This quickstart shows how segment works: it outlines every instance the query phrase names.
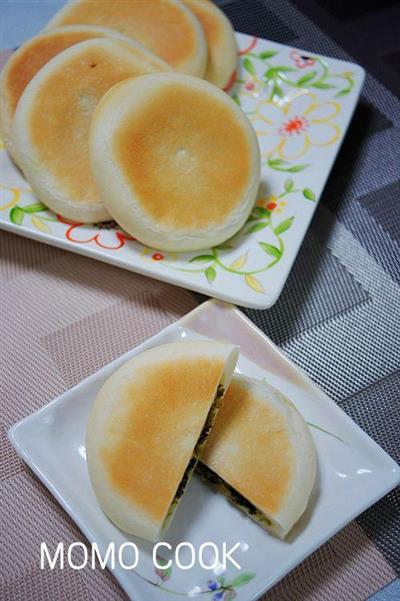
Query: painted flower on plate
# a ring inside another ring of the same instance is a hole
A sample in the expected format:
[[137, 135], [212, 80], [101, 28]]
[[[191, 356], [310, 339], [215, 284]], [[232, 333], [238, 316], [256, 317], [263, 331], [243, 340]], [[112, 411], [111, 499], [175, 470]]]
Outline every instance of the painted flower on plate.
[[159, 555], [157, 555], [157, 559], [158, 565], [160, 567], [156, 567], [154, 571], [155, 571], [156, 575], [160, 578], [163, 583], [168, 581], [171, 577], [172, 572], [172, 568], [171, 566], [167, 567], [168, 565], [168, 561]]
[[311, 57], [305, 55], [301, 55], [297, 50], [293, 49], [292, 49], [290, 53], [290, 57], [294, 62], [297, 68], [302, 69], [309, 66], [313, 66], [315, 64], [315, 60]]
[[279, 105], [270, 100], [263, 100], [258, 103], [255, 112], [250, 118], [259, 137], [263, 157], [275, 152], [282, 158], [288, 160], [296, 159], [304, 155], [310, 147], [325, 147], [333, 144], [340, 138], [340, 127], [333, 121], [340, 111], [340, 106], [337, 102], [331, 101], [319, 103], [315, 94], [308, 92], [304, 92], [299, 94], [290, 101]]
[[279, 199], [275, 194], [270, 196], [264, 197], [259, 198], [255, 206], [266, 208], [271, 213], [275, 211], [278, 213], [282, 212], [283, 208], [287, 205], [286, 201], [279, 200]]
[[94, 243], [101, 248], [109, 250], [117, 250], [123, 247], [128, 240], [135, 240], [130, 235], [120, 229], [116, 222], [112, 221], [96, 224], [85, 224], [73, 222], [57, 215], [58, 221], [69, 226], [65, 232], [65, 237], [71, 242], [83, 244]]
[[265, 82], [262, 80], [254, 73], [253, 75], [249, 76], [241, 86], [240, 91], [240, 96], [246, 97], [250, 97], [256, 99], [261, 96], [265, 89]]
[[154, 252], [151, 256], [151, 257], [153, 260], [154, 261], [161, 261], [165, 258], [163, 254], [159, 252]]
[[207, 583], [207, 585], [210, 591], [214, 591], [218, 589], [219, 587], [219, 585], [217, 581], [215, 580], [209, 580]]
[[148, 260], [152, 263], [159, 263], [160, 265], [164, 262], [174, 262], [178, 260], [178, 256], [177, 253], [170, 251], [162, 251], [152, 248], [144, 246], [140, 246], [140, 255]]

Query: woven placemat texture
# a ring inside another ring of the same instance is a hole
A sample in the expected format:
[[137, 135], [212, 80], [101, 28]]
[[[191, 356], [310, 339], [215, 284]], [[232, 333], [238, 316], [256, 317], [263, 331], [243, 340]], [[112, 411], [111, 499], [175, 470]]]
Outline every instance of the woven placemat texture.
[[[281, 297], [272, 310], [262, 311], [246, 310], [248, 316], [299, 364], [380, 444], [400, 462], [400, 410], [398, 376], [400, 365], [400, 102], [395, 95], [368, 73], [361, 98], [309, 232]], [[232, 20], [236, 29], [344, 60], [353, 59], [290, 1], [279, 0], [221, 0], [217, 2]], [[400, 574], [400, 491], [396, 490], [357, 520], [396, 571]], [[328, 30], [339, 31], [337, 19], [353, 23], [355, 3], [360, 9], [362, 3], [326, 2], [315, 0], [295, 0], [296, 6], [313, 7]], [[358, 19], [347, 32], [347, 38], [371, 25]], [[369, 2], [361, 10], [361, 14], [377, 14], [379, 3]]]

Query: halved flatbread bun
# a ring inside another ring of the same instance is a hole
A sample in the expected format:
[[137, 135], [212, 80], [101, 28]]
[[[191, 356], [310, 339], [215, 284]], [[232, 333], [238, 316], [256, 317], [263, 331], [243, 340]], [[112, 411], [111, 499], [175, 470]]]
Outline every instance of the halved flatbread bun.
[[208, 0], [183, 0], [186, 5], [190, 8], [200, 22], [204, 31], [208, 45], [208, 58], [205, 72], [203, 77], [207, 80], [221, 88], [225, 88], [237, 67], [238, 59], [238, 51], [234, 31], [230, 22], [221, 10], [212, 2]]
[[205, 478], [212, 482], [236, 505], [262, 526], [281, 538], [285, 537], [304, 512], [313, 487], [316, 475], [316, 452], [307, 424], [292, 403], [282, 394], [266, 383], [242, 376], [234, 378], [225, 396], [223, 405], [202, 454], [198, 469]]
[[135, 356], [116, 371], [103, 385], [96, 398], [87, 424], [86, 447], [88, 467], [93, 488], [100, 505], [108, 517], [123, 531], [155, 542], [170, 521], [198, 460], [198, 456], [215, 419], [224, 391], [228, 386], [238, 358], [238, 348], [228, 344], [206, 341], [187, 341], [167, 344], [153, 348]]
[[149, 61], [153, 60], [155, 68], [160, 65], [160, 70], [164, 70], [165, 63], [130, 38], [110, 29], [87, 25], [77, 25], [57, 28], [42, 33], [26, 42], [13, 53], [1, 73], [0, 78], [0, 132], [7, 149], [15, 160], [15, 152], [13, 151], [12, 124], [17, 104], [25, 88], [40, 69], [51, 59], [64, 50], [77, 43], [94, 38], [113, 38], [123, 42], [128, 46], [133, 46], [134, 51], [143, 53]]
[[92, 114], [104, 93], [121, 80], [159, 71], [170, 71], [170, 67], [161, 61], [155, 66], [156, 59], [141, 48], [110, 39], [93, 39], [76, 44], [54, 57], [37, 73], [25, 89], [18, 104], [14, 119], [13, 134], [17, 160], [34, 192], [47, 206], [64, 217], [81, 222], [97, 222], [111, 219], [100, 198], [90, 171], [88, 137]]
[[207, 59], [207, 45], [203, 31], [198, 21], [190, 10], [179, 0], [115, 0], [76, 0], [70, 2], [58, 12], [45, 28], [75, 24], [91, 24], [109, 27], [137, 40], [168, 63], [176, 70], [192, 75], [201, 77], [204, 73]]
[[260, 180], [260, 160], [258, 143], [254, 130], [246, 116], [230, 97], [216, 87], [200, 79], [180, 74], [173, 73], [151, 75], [123, 82], [108, 92], [98, 106], [92, 121], [90, 137], [90, 150], [93, 175], [104, 203], [111, 214], [126, 231], [146, 245], [164, 250], [183, 251], [202, 249], [221, 243], [237, 232], [246, 220], [254, 204]]

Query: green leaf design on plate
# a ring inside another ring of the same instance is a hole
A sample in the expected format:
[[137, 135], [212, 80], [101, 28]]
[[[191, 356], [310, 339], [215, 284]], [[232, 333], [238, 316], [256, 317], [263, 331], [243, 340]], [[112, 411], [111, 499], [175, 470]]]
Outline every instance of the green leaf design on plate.
[[276, 258], [281, 258], [282, 254], [280, 249], [273, 245], [263, 242], [259, 242], [260, 247], [268, 254], [273, 256]]
[[288, 72], [292, 72], [296, 70], [294, 68], [282, 65], [274, 67], [274, 68], [276, 72], [281, 72], [285, 73]]
[[314, 83], [309, 84], [311, 85], [310, 86], [318, 89], [325, 90], [337, 88], [334, 85], [323, 82], [318, 81]]
[[252, 75], [255, 75], [255, 69], [253, 64], [251, 60], [247, 57], [245, 57], [243, 61], [243, 66], [246, 71]]
[[290, 178], [284, 182], [284, 188], [286, 192], [290, 192], [292, 191], [294, 187], [294, 183], [292, 179]]
[[228, 584], [226, 586], [234, 588], [238, 588], [247, 584], [255, 577], [255, 573], [248, 572], [242, 574], [238, 576]]
[[245, 233], [248, 234], [254, 233], [259, 231], [265, 228], [268, 224], [269, 223], [263, 221], [258, 223], [257, 223], [249, 228]]
[[205, 254], [203, 255], [199, 255], [194, 257], [189, 260], [190, 263], [197, 262], [209, 262], [214, 260], [216, 258], [212, 255], [209, 255]]
[[216, 248], [219, 250], [229, 250], [233, 248], [233, 246], [228, 243], [221, 243], [221, 244], [215, 247]]
[[224, 594], [223, 601], [232, 601], [237, 598], [237, 593], [233, 590], [226, 590]]
[[241, 104], [239, 96], [237, 94], [233, 94], [232, 97], [232, 98], [236, 103], [237, 105], [241, 106]]
[[172, 566], [171, 566], [167, 568], [168, 561], [162, 557], [158, 555], [157, 554], [157, 559], [158, 563], [161, 567], [160, 568], [156, 567], [154, 571], [161, 579], [163, 583], [168, 581], [171, 577], [172, 573]]
[[38, 202], [23, 207], [22, 209], [25, 213], [32, 214], [38, 212], [47, 210], [47, 207], [42, 203]]
[[269, 218], [270, 216], [270, 211], [267, 209], [263, 207], [257, 206], [259, 207], [255, 207], [252, 212], [259, 218], [265, 217], [263, 218]]
[[268, 159], [268, 164], [273, 167], [276, 167], [289, 164], [288, 161], [287, 161], [283, 159], [277, 158], [275, 159]]
[[24, 212], [19, 206], [16, 206], [11, 209], [9, 217], [10, 217], [11, 222], [17, 225], [21, 225], [23, 221], [25, 213]]
[[305, 169], [310, 165], [308, 164], [298, 164], [300, 165], [295, 165], [284, 170], [291, 173], [296, 173], [301, 171]]
[[350, 93], [350, 88], [345, 88], [336, 93], [334, 97], [337, 98], [342, 97]]
[[276, 76], [276, 73], [275, 68], [271, 67], [264, 72], [263, 77], [266, 81], [268, 81]]
[[278, 51], [274, 50], [265, 50], [267, 51], [263, 51], [258, 54], [258, 58], [262, 60], [268, 59], [273, 57], [277, 55], [278, 53]]
[[278, 84], [276, 82], [273, 87], [272, 94], [273, 96], [277, 96], [280, 98], [282, 98], [284, 95], [282, 90]]
[[289, 162], [283, 159], [279, 158], [268, 158], [267, 165], [271, 168], [277, 171], [293, 173], [299, 172], [309, 167], [309, 164], [300, 164], [291, 166]]
[[267, 82], [271, 79], [275, 79], [280, 76], [281, 73], [286, 73], [291, 72], [296, 70], [292, 68], [285, 66], [274, 66], [276, 67], [271, 67], [264, 72], [263, 77]]
[[171, 578], [172, 572], [172, 566], [170, 566], [170, 567], [164, 570], [163, 571], [164, 575], [163, 576], [163, 581], [165, 582]]
[[288, 230], [292, 225], [294, 220], [294, 216], [291, 217], [281, 222], [274, 228], [274, 232], [277, 236], [281, 234]]
[[296, 83], [300, 86], [303, 86], [308, 83], [317, 76], [317, 71], [312, 71], [308, 73], [307, 73], [299, 78]]
[[210, 266], [204, 272], [207, 279], [210, 284], [215, 280], [216, 276], [216, 270], [213, 268], [215, 267]]
[[304, 188], [303, 191], [303, 196], [307, 199], [313, 201], [317, 200], [316, 199], [315, 193], [309, 188]]

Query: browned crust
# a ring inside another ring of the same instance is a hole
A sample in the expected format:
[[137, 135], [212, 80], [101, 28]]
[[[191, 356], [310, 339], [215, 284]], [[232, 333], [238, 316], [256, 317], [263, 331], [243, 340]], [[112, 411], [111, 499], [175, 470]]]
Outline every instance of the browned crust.
[[11, 58], [10, 65], [7, 69], [5, 80], [5, 87], [9, 102], [10, 110], [14, 113], [18, 101], [27, 85], [41, 68], [52, 58], [67, 48], [82, 41], [93, 38], [104, 37], [104, 34], [88, 30], [86, 31], [52, 31], [34, 38]]
[[223, 223], [235, 208], [239, 206], [251, 180], [251, 148], [246, 129], [228, 105], [221, 100], [180, 83], [170, 83], [155, 90], [154, 94], [127, 119], [123, 121], [113, 138], [113, 147], [117, 160], [134, 195], [142, 206], [145, 213], [159, 224], [171, 228], [205, 228]]
[[173, 499], [201, 432], [223, 372], [224, 364], [222, 359], [197, 357], [166, 360], [154, 363], [152, 375], [147, 368], [135, 373], [135, 380], [126, 384], [119, 392], [118, 405], [127, 409], [124, 423], [118, 418], [108, 424], [109, 435], [104, 441], [100, 456], [105, 466], [107, 475], [116, 491], [155, 520], [163, 520]]
[[113, 44], [118, 51], [120, 43], [107, 41], [108, 46], [102, 46], [103, 41], [97, 44], [93, 43], [64, 62], [60, 68], [54, 70], [41, 85], [40, 89], [34, 96], [30, 110], [29, 129], [30, 139], [34, 147], [38, 163], [44, 166], [58, 182], [64, 193], [76, 202], [99, 203], [99, 196], [91, 174], [88, 142], [91, 117], [102, 96], [114, 85], [122, 80], [157, 70], [132, 56], [130, 61], [128, 49], [123, 56], [112, 51]]
[[187, 15], [173, 3], [160, 0], [145, 1], [137, 0], [81, 0], [67, 9], [69, 10], [56, 21], [57, 25], [83, 24], [91, 24], [105, 27], [109, 27], [142, 43], [149, 49], [172, 65], [179, 65], [197, 53], [197, 43], [195, 30]]

